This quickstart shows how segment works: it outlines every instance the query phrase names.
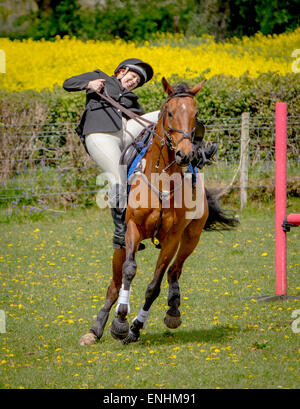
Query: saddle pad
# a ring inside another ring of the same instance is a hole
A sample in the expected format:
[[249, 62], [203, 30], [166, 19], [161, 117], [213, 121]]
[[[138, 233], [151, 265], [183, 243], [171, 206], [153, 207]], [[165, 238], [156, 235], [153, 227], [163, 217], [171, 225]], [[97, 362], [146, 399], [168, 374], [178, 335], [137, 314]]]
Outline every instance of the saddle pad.
[[[136, 171], [138, 166], [146, 153], [151, 143], [151, 139], [148, 144], [142, 148], [142, 149], [137, 155], [132, 162], [128, 171], [127, 176], [128, 187], [127, 190], [127, 195], [129, 194], [130, 186], [130, 179], [132, 174]], [[139, 144], [138, 142], [137, 144]]]

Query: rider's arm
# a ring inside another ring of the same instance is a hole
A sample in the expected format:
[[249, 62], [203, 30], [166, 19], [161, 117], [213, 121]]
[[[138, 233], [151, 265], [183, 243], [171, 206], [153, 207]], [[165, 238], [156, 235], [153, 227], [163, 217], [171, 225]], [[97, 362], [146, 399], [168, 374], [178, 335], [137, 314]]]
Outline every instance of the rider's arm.
[[87, 89], [90, 81], [99, 80], [99, 73], [95, 72], [89, 72], [66, 79], [63, 84], [63, 88], [67, 91], [71, 92], [75, 91], [79, 91]]

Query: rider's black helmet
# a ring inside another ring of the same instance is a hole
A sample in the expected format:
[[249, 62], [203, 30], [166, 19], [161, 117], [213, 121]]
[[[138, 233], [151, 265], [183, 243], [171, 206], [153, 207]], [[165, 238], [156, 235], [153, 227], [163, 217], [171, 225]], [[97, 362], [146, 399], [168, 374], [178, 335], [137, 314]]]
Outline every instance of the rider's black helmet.
[[142, 60], [138, 59], [130, 58], [132, 59], [127, 59], [121, 62], [117, 67], [114, 72], [115, 74], [117, 73], [119, 69], [128, 67], [129, 69], [138, 73], [141, 79], [137, 87], [139, 87], [150, 80], [153, 76], [153, 70], [151, 66], [147, 63], [143, 62]]

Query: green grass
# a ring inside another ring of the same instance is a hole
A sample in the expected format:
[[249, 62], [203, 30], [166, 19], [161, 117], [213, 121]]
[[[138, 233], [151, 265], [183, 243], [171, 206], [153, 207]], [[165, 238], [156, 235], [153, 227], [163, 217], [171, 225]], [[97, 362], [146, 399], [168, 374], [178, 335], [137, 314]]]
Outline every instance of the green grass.
[[[241, 299], [275, 293], [274, 253], [274, 226], [273, 209], [257, 209], [253, 206], [242, 215], [240, 228], [236, 231], [223, 233], [204, 233], [196, 250], [187, 261], [180, 281], [182, 324], [177, 330], [169, 330], [162, 324], [167, 307], [168, 287], [164, 278], [160, 296], [154, 304], [146, 327], [139, 342], [124, 346], [110, 336], [109, 326], [114, 316], [113, 308], [101, 342], [89, 347], [78, 347], [78, 340], [92, 325], [94, 316], [102, 305], [110, 281], [112, 248], [111, 243], [112, 225], [108, 211], [94, 209], [70, 211], [53, 219], [26, 220], [21, 224], [14, 222], [1, 224], [0, 259], [0, 308], [6, 312], [6, 333], [0, 334], [0, 388], [236, 388], [298, 388], [300, 383], [299, 367], [300, 357], [300, 336], [292, 331], [292, 312], [300, 308], [300, 301], [260, 303], [253, 299]], [[134, 318], [143, 302], [146, 286], [152, 277], [158, 252], [149, 241], [146, 250], [138, 254], [138, 272], [133, 282], [130, 319]], [[300, 295], [299, 270], [299, 228], [288, 233], [288, 293]], [[293, 211], [299, 211], [299, 200], [293, 203]]]

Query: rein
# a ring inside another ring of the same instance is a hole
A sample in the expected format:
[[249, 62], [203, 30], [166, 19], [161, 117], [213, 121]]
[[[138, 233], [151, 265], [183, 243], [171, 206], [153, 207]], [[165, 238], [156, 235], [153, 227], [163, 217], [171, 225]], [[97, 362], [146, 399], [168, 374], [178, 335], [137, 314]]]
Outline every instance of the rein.
[[[160, 161], [162, 150], [165, 145], [171, 150], [176, 150], [180, 142], [185, 139], [189, 139], [193, 143], [193, 136], [195, 131], [195, 127], [190, 131], [185, 131], [170, 127], [168, 120], [168, 112], [167, 105], [170, 100], [175, 97], [194, 97], [189, 93], [175, 93], [167, 98], [162, 108], [160, 113], [159, 120], [162, 119], [162, 127], [165, 138], [163, 138], [154, 131], [155, 136], [158, 136], [162, 143], [160, 149], [155, 168], [158, 169]], [[154, 232], [152, 236], [152, 243], [155, 244], [154, 240], [157, 236], [160, 229], [162, 217], [163, 207], [163, 202], [166, 200], [170, 200], [172, 194], [183, 185], [183, 176], [181, 173], [181, 183], [169, 191], [162, 191], [150, 182], [147, 177], [144, 173], [140, 172], [140, 174], [149, 187], [158, 197], [162, 204], [160, 211], [159, 217], [156, 224]], [[169, 132], [178, 132], [183, 134], [182, 138], [180, 139], [178, 143], [174, 146], [172, 138]], [[177, 162], [174, 160], [163, 169], [161, 173], [165, 172], [172, 166]], [[165, 115], [167, 119], [165, 125]]]
[[144, 127], [145, 125], [143, 122], [147, 123], [149, 125], [155, 125], [155, 123], [145, 118], [143, 118], [124, 107], [111, 98], [107, 93], [106, 89], [104, 88], [105, 95], [100, 93], [97, 90], [96, 92], [99, 96], [121, 111], [125, 114], [132, 119], [133, 119], [142, 126]]
[[[189, 97], [193, 98], [193, 95], [189, 93], [176, 93], [168, 97], [164, 103], [159, 118], [163, 117], [163, 131], [166, 138], [164, 141], [155, 131], [155, 123], [134, 113], [121, 105], [111, 98], [107, 93], [106, 89], [104, 88], [105, 95], [97, 91], [96, 92], [99, 96], [108, 102], [113, 106], [144, 127], [145, 123], [154, 127], [152, 133], [160, 139], [162, 143], [162, 145], [166, 144], [171, 150], [175, 150], [180, 142], [185, 139], [193, 140], [193, 135], [195, 131], [195, 128], [188, 132], [178, 129], [170, 127], [167, 118], [167, 130], [165, 129], [164, 122], [164, 114], [167, 109], [167, 104], [172, 98], [179, 97]], [[174, 147], [173, 143], [172, 138], [169, 132], [175, 132], [182, 133], [183, 135], [179, 142]]]
[[[177, 97], [189, 97], [193, 98], [193, 95], [189, 93], [175, 93], [167, 98], [164, 103], [159, 116], [159, 120], [162, 119], [162, 125], [163, 131], [165, 138], [163, 138], [157, 134], [155, 128], [153, 130], [151, 134], [157, 136], [161, 140], [161, 144], [159, 153], [156, 164], [155, 169], [158, 169], [160, 161], [162, 150], [165, 145], [170, 149], [174, 151], [182, 140], [187, 139], [193, 141], [194, 131], [195, 133], [195, 127], [190, 131], [185, 131], [175, 128], [170, 127], [168, 121], [168, 115], [167, 104], [172, 98]], [[152, 185], [144, 173], [138, 172], [141, 175], [148, 185], [149, 188], [156, 193], [160, 200], [163, 201], [169, 198], [182, 184], [182, 182], [179, 186], [175, 187], [169, 191], [163, 191], [159, 190], [156, 186]], [[173, 142], [170, 132], [178, 132], [183, 134], [182, 138], [179, 141], [174, 147]], [[165, 167], [160, 173], [164, 173], [177, 162], [174, 160]], [[167, 113], [167, 119], [166, 128], [164, 121], [166, 111]]]
[[[145, 127], [145, 123], [152, 126], [151, 135], [152, 133], [152, 139], [154, 135], [158, 137], [161, 141], [161, 145], [160, 150], [155, 168], [158, 169], [162, 150], [165, 145], [170, 149], [174, 151], [182, 140], [187, 139], [193, 141], [193, 135], [195, 131], [195, 127], [190, 131], [185, 131], [178, 129], [170, 127], [168, 121], [168, 116], [167, 103], [172, 99], [176, 97], [189, 97], [193, 98], [193, 95], [189, 93], [176, 93], [168, 97], [164, 103], [160, 113], [159, 120], [162, 116], [162, 126], [165, 138], [163, 138], [156, 133], [156, 125], [155, 123], [132, 112], [118, 103], [110, 97], [107, 93], [106, 89], [104, 88], [105, 95], [96, 91], [96, 92], [100, 97], [108, 102], [113, 106], [141, 125], [141, 126]], [[142, 172], [141, 174], [147, 182], [148, 186], [156, 193], [161, 201], [165, 200], [168, 197], [175, 192], [177, 188], [173, 188], [170, 192], [161, 191], [151, 184], [146, 176]], [[182, 133], [183, 135], [179, 142], [174, 146], [172, 138], [169, 132], [175, 132]], [[175, 159], [174, 161], [167, 165], [162, 171], [164, 173], [172, 166], [176, 163]], [[165, 112], [167, 112], [167, 130], [165, 129], [164, 118]]]

